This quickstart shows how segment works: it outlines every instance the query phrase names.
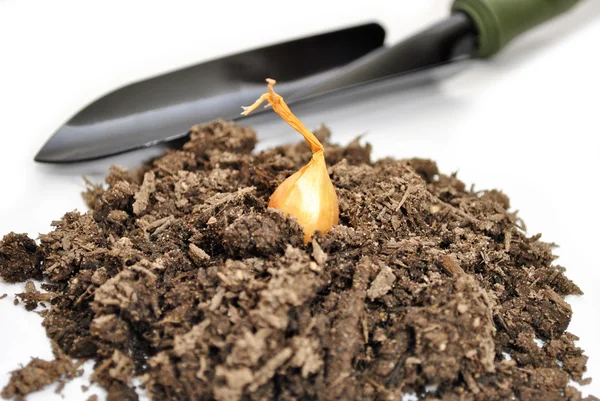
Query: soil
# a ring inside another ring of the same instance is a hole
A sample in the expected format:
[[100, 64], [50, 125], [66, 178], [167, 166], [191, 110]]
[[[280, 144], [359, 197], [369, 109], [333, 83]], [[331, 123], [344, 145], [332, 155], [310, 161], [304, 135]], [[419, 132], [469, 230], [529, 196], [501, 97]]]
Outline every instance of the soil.
[[10, 233], [2, 238], [2, 243], [0, 247], [0, 275], [5, 282], [12, 283], [25, 281], [29, 279], [41, 279], [43, 271], [41, 264], [41, 256], [38, 251], [38, 247], [34, 241], [24, 234]]
[[33, 358], [27, 366], [13, 372], [10, 381], [2, 391], [2, 397], [8, 399], [14, 397], [21, 400], [23, 395], [39, 390], [52, 383], [59, 382], [57, 393], [61, 390], [66, 380], [83, 375], [83, 370], [79, 368], [83, 361], [77, 363], [73, 363], [71, 358], [66, 355], [53, 343], [53, 351], [56, 359], [52, 361], [47, 361], [37, 358]]
[[525, 233], [523, 223], [510, 209], [509, 198], [497, 190], [473, 192], [453, 175], [440, 174], [434, 162], [422, 159], [370, 161], [370, 148], [355, 141], [344, 148], [327, 142], [329, 131], [324, 127], [315, 132], [325, 143], [326, 157], [340, 203], [340, 224], [304, 246], [302, 231], [295, 220], [267, 207], [268, 197], [283, 180], [304, 165], [312, 156], [307, 144], [281, 146], [254, 154], [255, 131], [222, 120], [192, 128], [190, 142], [135, 170], [112, 167], [106, 179], [107, 188], [91, 184], [84, 196], [91, 210], [86, 213], [70, 212], [54, 223], [55, 230], [39, 237], [39, 246], [24, 235], [8, 234], [0, 244], [0, 276], [10, 282], [44, 278], [41, 292], [31, 282], [18, 297], [31, 310], [44, 303], [43, 324], [56, 349], [54, 361], [33, 360], [13, 373], [1, 396], [21, 398], [53, 381], [72, 378], [78, 369], [72, 359], [97, 361], [92, 380], [108, 390], [108, 400], [138, 400], [132, 380], [137, 377], [151, 400], [399, 400], [407, 392], [427, 400], [581, 400], [581, 394], [570, 383], [583, 380], [587, 358], [574, 343], [577, 337], [566, 331], [573, 313], [564, 296], [582, 293], [555, 262], [551, 245]]

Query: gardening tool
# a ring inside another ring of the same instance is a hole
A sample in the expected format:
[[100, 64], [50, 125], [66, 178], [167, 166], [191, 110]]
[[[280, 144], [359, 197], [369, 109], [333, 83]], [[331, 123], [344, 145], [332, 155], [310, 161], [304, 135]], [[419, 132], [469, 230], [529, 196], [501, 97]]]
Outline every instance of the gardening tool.
[[388, 79], [401, 83], [400, 88], [442, 78], [465, 67], [464, 60], [489, 57], [497, 53], [520, 34], [571, 9], [580, 0], [455, 0], [448, 18], [394, 46], [383, 46], [385, 31], [377, 24], [368, 24], [262, 48], [193, 66], [126, 86], [100, 98], [79, 112], [57, 131], [35, 157], [35, 161], [57, 163], [91, 160], [179, 139], [187, 135], [192, 125], [218, 119], [232, 120], [240, 117], [240, 106], [252, 103], [264, 90], [264, 79], [269, 76], [278, 80], [278, 93], [285, 97], [288, 104], [310, 101], [318, 97]]

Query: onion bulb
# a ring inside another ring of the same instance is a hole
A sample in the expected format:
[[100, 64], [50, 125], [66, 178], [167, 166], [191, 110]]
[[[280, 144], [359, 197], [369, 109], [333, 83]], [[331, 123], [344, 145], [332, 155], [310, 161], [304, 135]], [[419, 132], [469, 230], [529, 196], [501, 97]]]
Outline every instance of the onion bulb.
[[296, 218], [303, 229], [305, 243], [309, 242], [316, 231], [325, 233], [339, 222], [339, 209], [337, 196], [333, 185], [327, 171], [323, 146], [315, 136], [291, 111], [281, 96], [274, 92], [275, 79], [267, 79], [268, 87], [268, 92], [262, 95], [255, 103], [248, 107], [244, 107], [243, 115], [247, 115], [266, 101], [280, 117], [301, 134], [309, 145], [313, 155], [308, 164], [282, 182], [270, 197], [268, 206], [281, 211]]

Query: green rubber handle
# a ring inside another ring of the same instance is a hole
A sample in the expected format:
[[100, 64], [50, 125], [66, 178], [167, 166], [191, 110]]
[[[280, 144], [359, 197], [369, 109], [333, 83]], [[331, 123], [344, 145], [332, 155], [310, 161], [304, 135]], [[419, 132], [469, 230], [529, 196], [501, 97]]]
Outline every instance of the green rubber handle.
[[479, 34], [479, 40], [478, 57], [488, 57], [497, 53], [513, 39], [523, 33], [567, 11], [577, 4], [581, 0], [455, 0], [452, 7], [452, 12], [462, 11], [471, 17], [475, 24]]

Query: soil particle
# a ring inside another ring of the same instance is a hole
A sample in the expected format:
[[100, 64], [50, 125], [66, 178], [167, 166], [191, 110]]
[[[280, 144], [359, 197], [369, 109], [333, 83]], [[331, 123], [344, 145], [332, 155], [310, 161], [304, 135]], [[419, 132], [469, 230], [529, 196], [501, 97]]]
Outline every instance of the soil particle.
[[25, 286], [25, 292], [16, 294], [16, 297], [20, 299], [24, 303], [27, 310], [33, 310], [37, 308], [38, 304], [50, 301], [54, 298], [54, 294], [50, 293], [44, 293], [37, 290], [35, 285], [33, 281], [28, 281]]
[[373, 301], [376, 299], [381, 297], [386, 294], [391, 290], [393, 285], [396, 280], [393, 270], [389, 267], [384, 265], [381, 268], [378, 274], [371, 284], [367, 292], [368, 297]]
[[210, 255], [209, 255], [202, 249], [192, 243], [189, 246], [189, 256], [196, 266], [201, 267], [205, 266], [209, 263], [210, 259]]
[[136, 215], [141, 215], [146, 209], [150, 200], [150, 196], [156, 191], [155, 178], [154, 172], [150, 171], [145, 173], [143, 182], [138, 192], [134, 196], [135, 200], [132, 206], [133, 212]]
[[25, 234], [18, 234], [11, 232], [3, 237], [0, 243], [0, 278], [9, 283], [21, 282], [31, 279], [38, 279], [42, 278], [42, 269], [41, 262], [42, 258], [39, 252], [36, 243]]
[[12, 372], [9, 383], [4, 388], [1, 394], [3, 398], [7, 399], [14, 398], [18, 400], [23, 399], [25, 395], [43, 388], [49, 384], [56, 382], [62, 379], [70, 379], [79, 376], [83, 373], [76, 364], [72, 363], [71, 358], [67, 356], [53, 343], [55, 359], [51, 361], [47, 361], [37, 358], [32, 358], [30, 362], [24, 367]]
[[281, 212], [273, 210], [268, 210], [260, 215], [254, 214], [243, 216], [237, 219], [224, 230], [222, 241], [226, 251], [230, 255], [236, 257], [247, 257], [255, 255], [260, 255], [278, 253], [283, 253], [287, 244], [298, 246], [302, 243], [303, 237], [302, 228], [293, 220], [285, 217]]
[[36, 360], [13, 373], [1, 396], [19, 398], [50, 383], [74, 376], [73, 358], [96, 361], [92, 380], [107, 390], [109, 400], [137, 400], [134, 378], [140, 380], [149, 399], [241, 401], [276, 400], [389, 400], [414, 392], [419, 400], [582, 400], [581, 393], [569, 384], [573, 380], [583, 383], [587, 359], [575, 344], [577, 337], [566, 331], [573, 312], [564, 297], [581, 293], [552, 255], [553, 246], [525, 233], [521, 219], [510, 210], [509, 198], [499, 190], [472, 192], [454, 175], [441, 174], [433, 161], [385, 159], [371, 163], [369, 145], [361, 145], [358, 139], [343, 147], [328, 143], [329, 131], [325, 126], [314, 132], [324, 143], [330, 174], [339, 197], [340, 224], [304, 245], [302, 231], [295, 220], [267, 207], [269, 196], [282, 181], [309, 161], [312, 152], [305, 143], [281, 146], [252, 154], [257, 139], [252, 129], [221, 121], [192, 127], [189, 142], [134, 171], [112, 166], [106, 179], [107, 188], [89, 183], [85, 198], [91, 210], [87, 213], [69, 212], [53, 223], [54, 231], [40, 236], [40, 247], [24, 235], [8, 234], [0, 243], [0, 276], [10, 282], [44, 278], [43, 293], [30, 282], [18, 297], [31, 310], [42, 302], [50, 307], [42, 316], [47, 335], [57, 346], [55, 362]]

